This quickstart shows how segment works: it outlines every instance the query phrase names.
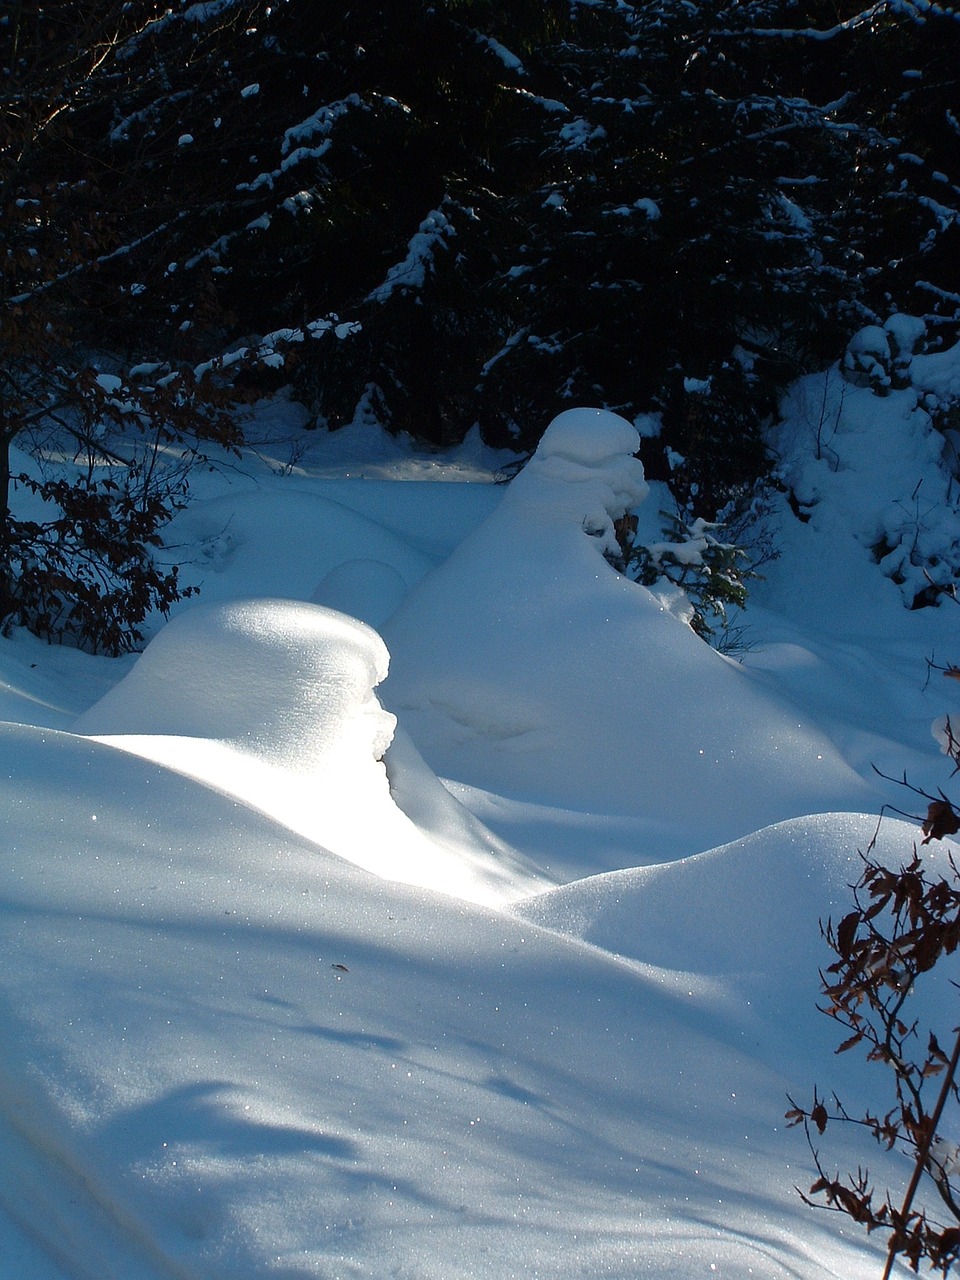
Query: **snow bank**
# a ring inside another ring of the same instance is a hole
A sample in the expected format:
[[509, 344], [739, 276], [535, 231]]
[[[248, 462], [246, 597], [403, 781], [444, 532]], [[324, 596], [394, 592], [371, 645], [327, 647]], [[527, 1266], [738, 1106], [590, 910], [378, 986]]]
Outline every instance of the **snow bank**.
[[513, 481], [496, 511], [439, 567], [418, 583], [383, 629], [393, 660], [383, 693], [385, 704], [397, 711], [431, 767], [443, 776], [502, 795], [569, 808], [679, 821], [697, 829], [705, 847], [783, 818], [818, 810], [872, 807], [864, 786], [812, 724], [732, 662], [716, 654], [642, 587], [615, 573], [603, 554], [616, 549], [613, 520], [646, 496], [637, 432], [627, 421], [598, 410], [574, 410], [552, 422], [528, 467]]
[[[797, 530], [786, 509], [778, 543], [784, 557], [778, 572], [756, 592], [775, 612], [804, 619], [819, 614], [821, 629], [843, 633], [872, 624], [879, 631], [902, 626], [896, 615], [929, 599], [937, 586], [951, 583], [960, 569], [960, 513], [954, 477], [956, 438], [947, 425], [960, 395], [960, 344], [941, 353], [911, 356], [904, 348], [899, 381], [892, 391], [884, 384], [852, 385], [837, 367], [799, 379], [782, 401], [781, 421], [770, 441], [780, 458], [780, 475], [803, 527]], [[904, 345], [916, 339], [905, 316], [891, 330]], [[886, 342], [886, 330], [876, 330]]]
[[80, 733], [174, 735], [216, 740], [302, 775], [315, 775], [319, 786], [326, 786], [330, 771], [348, 773], [381, 758], [394, 733], [395, 718], [381, 709], [372, 691], [386, 675], [389, 658], [383, 642], [370, 627], [331, 611], [290, 602], [254, 600], [222, 605], [199, 605], [179, 615], [157, 635], [126, 678], [77, 721], [75, 728]]
[[[910, 862], [919, 833], [918, 826], [887, 818], [878, 828], [877, 816], [845, 813], [793, 819], [752, 834], [725, 846], [668, 864], [610, 872], [568, 884], [528, 899], [513, 909], [524, 918], [640, 963], [642, 971], [712, 1012], [720, 1009], [773, 1050], [773, 1065], [797, 1059], [797, 1042], [823, 1045], [824, 1036], [842, 1039], [816, 1008], [816, 1000], [794, 1002], [795, 989], [827, 964], [830, 954], [820, 935], [820, 920], [838, 920], [853, 907], [851, 888], [863, 872], [860, 854], [878, 836], [873, 856], [891, 866]], [[960, 962], [947, 961], [932, 988], [928, 978], [911, 997], [911, 1016], [948, 1035], [953, 1020], [947, 977], [960, 977]], [[923, 857], [931, 873], [953, 878], [947, 859], [960, 851], [949, 841], [926, 847]]]
[[[815, 1012], [823, 953], [816, 922], [846, 900], [874, 821], [849, 814], [783, 823], [674, 865], [634, 868], [716, 842], [714, 828], [782, 816], [849, 782], [818, 735], [767, 690], [788, 687], [828, 733], [870, 740], [884, 736], [898, 775], [905, 713], [927, 675], [922, 655], [951, 656], [953, 614], [943, 609], [935, 650], [925, 625], [936, 611], [877, 611], [861, 545], [789, 514], [783, 559], [769, 568], [787, 617], [755, 611], [765, 641], [747, 657], [763, 666], [754, 679], [701, 644], [603, 561], [613, 514], [640, 499], [643, 485], [629, 425], [597, 413], [568, 417], [510, 488], [318, 479], [321, 452], [335, 451], [336, 474], [449, 478], [437, 457], [398, 460], [396, 442], [357, 431], [355, 444], [390, 450], [382, 473], [350, 458], [350, 436], [308, 432], [289, 481], [205, 476], [214, 500], [196, 504], [172, 533], [201, 536], [208, 598], [355, 590], [381, 572], [418, 576], [473, 529], [472, 540], [398, 616], [398, 679], [415, 701], [416, 739], [463, 775], [503, 781], [504, 792], [459, 785], [456, 793], [532, 856], [550, 850], [557, 879], [633, 867], [549, 891], [456, 804], [376, 697], [386, 653], [369, 628], [303, 604], [187, 607], [82, 724], [106, 743], [58, 730], [133, 661], [118, 663], [32, 642], [0, 639], [0, 711], [51, 728], [0, 724], [0, 1272], [18, 1280], [868, 1280], [882, 1270], [883, 1244], [809, 1210], [793, 1190], [814, 1172], [801, 1132], [784, 1132], [785, 1094], [837, 1087], [852, 1107], [874, 1089], [879, 1069], [842, 1054], [829, 1021]], [[855, 1169], [865, 1157], [882, 1183], [902, 1186], [904, 1167], [855, 1133], [830, 1130], [823, 1152], [833, 1167]], [[863, 439], [844, 459], [853, 487], [826, 490], [824, 506], [866, 499], [855, 465], [870, 460]], [[941, 688], [917, 714], [935, 772], [928, 786], [944, 782], [928, 723], [946, 709]], [[514, 901], [522, 885], [538, 894], [506, 911], [429, 892], [434, 884], [484, 903]], [[898, 392], [883, 400], [853, 388], [847, 396], [895, 411]], [[886, 823], [895, 852], [911, 832]]]
[[[305, 1280], [324, 1277], [502, 1280], [512, 1276], [684, 1279], [709, 1275], [777, 1280], [800, 1276], [865, 1280], [878, 1273], [879, 1242], [841, 1236], [829, 1218], [806, 1210], [793, 1188], [811, 1175], [803, 1138], [782, 1131], [785, 1089], [804, 1085], [796, 1065], [815, 1049], [797, 1034], [777, 1070], [767, 1066], [764, 1032], [749, 1036], [720, 1003], [708, 1011], [649, 972], [516, 918], [376, 879], [282, 831], [241, 804], [144, 760], [74, 735], [0, 725], [0, 806], [6, 816], [0, 875], [0, 1188], [2, 1200], [64, 1274], [144, 1280]], [[816, 975], [804, 970], [781, 982], [789, 1034], [795, 1012], [815, 999]], [[841, 1143], [831, 1149], [848, 1168], [857, 1157]]]
[[[177, 616], [157, 635], [126, 677], [74, 723], [74, 729], [168, 766], [237, 797], [299, 833], [378, 874], [455, 893], [471, 900], [498, 901], [528, 891], [539, 880], [474, 820], [458, 816], [459, 806], [447, 795], [448, 822], [434, 821], [435, 838], [425, 834], [397, 807], [390, 793], [383, 758], [394, 736], [396, 718], [382, 708], [373, 691], [386, 674], [389, 660], [385, 645], [375, 631], [355, 619], [313, 605], [261, 600], [195, 607]], [[440, 786], [421, 762], [404, 757], [408, 791], [437, 793]]]
[[104, 692], [110, 689], [133, 660], [128, 656], [118, 659], [96, 656], [65, 646], [51, 645], [20, 628], [13, 628], [10, 635], [0, 638], [0, 720], [61, 729], [69, 729], [76, 717]]
[[381, 625], [397, 608], [408, 590], [408, 585], [394, 567], [379, 560], [365, 559], [352, 559], [337, 566], [329, 571], [315, 589], [311, 598], [312, 602], [354, 617], [374, 627]]

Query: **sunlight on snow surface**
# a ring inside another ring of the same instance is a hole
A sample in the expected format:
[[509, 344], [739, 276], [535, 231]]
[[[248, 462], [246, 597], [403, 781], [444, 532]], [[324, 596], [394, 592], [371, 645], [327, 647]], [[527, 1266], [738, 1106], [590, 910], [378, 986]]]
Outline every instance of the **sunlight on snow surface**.
[[[835, 599], [826, 641], [817, 614], [775, 609], [779, 592], [814, 595], [818, 527], [790, 528], [784, 559], [757, 593], [760, 643], [741, 665], [720, 657], [603, 558], [616, 516], [646, 496], [634, 427], [611, 414], [577, 409], [552, 423], [533, 461], [507, 489], [454, 481], [483, 470], [467, 449], [448, 468], [363, 436], [352, 480], [343, 437], [332, 468], [318, 437], [305, 437], [294, 467], [276, 463], [276, 438], [236, 476], [212, 475], [175, 532], [194, 545], [206, 603], [179, 611], [138, 660], [112, 664], [14, 637], [0, 647], [5, 857], [0, 929], [0, 1277], [42, 1280], [83, 1277], [420, 1277], [873, 1277], [880, 1249], [804, 1208], [792, 1187], [811, 1180], [803, 1139], [781, 1128], [787, 1090], [806, 1097], [815, 1079], [860, 1097], [872, 1078], [832, 1053], [836, 1037], [816, 1009], [820, 917], [845, 909], [849, 884], [883, 798], [866, 758], [876, 747], [936, 776], [936, 744], [919, 730], [944, 708], [942, 690], [923, 691], [924, 655], [951, 643], [950, 619], [890, 609], [885, 579], [847, 568], [857, 586], [848, 607]], [[882, 834], [891, 858], [908, 849], [913, 830], [891, 821]], [[832, 1147], [849, 1168], [863, 1158], [850, 1137]], [[878, 650], [864, 606], [887, 624]], [[354, 619], [306, 601], [353, 606]]]
[[396, 790], [408, 791], [419, 826], [394, 802], [382, 758], [395, 737], [396, 718], [380, 706], [373, 690], [387, 674], [388, 654], [381, 637], [362, 622], [317, 606], [268, 600], [197, 607], [182, 614], [161, 631], [128, 675], [75, 724], [76, 730], [155, 760], [239, 798], [316, 843], [375, 874], [493, 904], [519, 897], [545, 884], [448, 794], [405, 737], [398, 746]]

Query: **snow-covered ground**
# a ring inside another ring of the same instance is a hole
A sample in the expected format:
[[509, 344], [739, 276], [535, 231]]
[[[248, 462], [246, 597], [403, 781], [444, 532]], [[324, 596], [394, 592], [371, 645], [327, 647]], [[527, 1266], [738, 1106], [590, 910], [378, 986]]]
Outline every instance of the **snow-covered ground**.
[[[895, 546], [903, 499], [939, 483], [929, 424], [913, 387], [882, 397], [834, 378], [798, 385], [777, 443], [806, 520], [781, 503], [772, 516], [782, 554], [753, 590], [740, 662], [710, 650], [658, 599], [608, 566], [613, 518], [646, 498], [633, 427], [597, 410], [561, 417], [516, 482], [496, 485], [497, 458], [471, 439], [458, 453], [430, 456], [364, 428], [312, 435], [282, 398], [258, 407], [244, 458], [203, 475], [168, 540], [203, 602], [184, 604], [140, 657], [107, 660], [44, 645], [20, 632], [0, 642], [0, 1276], [5, 1280], [388, 1280], [634, 1277], [875, 1277], [883, 1246], [799, 1200], [814, 1175], [802, 1133], [783, 1126], [788, 1092], [805, 1101], [816, 1082], [855, 1104], [885, 1099], [883, 1071], [834, 1054], [836, 1031], [818, 1011], [819, 919], [842, 912], [882, 804], [906, 801], [872, 766], [934, 788], [950, 781], [929, 724], [956, 706], [957, 685], [928, 674], [927, 659], [960, 659], [956, 605], [910, 611], [869, 550], [882, 533]], [[826, 1161], [844, 1170], [866, 1161], [896, 1186], [904, 1166], [831, 1127]], [[889, 858], [909, 855], [917, 828], [888, 818], [879, 839]], [[943, 997], [915, 998], [918, 1015], [948, 1029], [957, 1017]], [[942, 492], [923, 536], [948, 542], [951, 493]], [[960, 363], [942, 356], [923, 376], [948, 380]]]

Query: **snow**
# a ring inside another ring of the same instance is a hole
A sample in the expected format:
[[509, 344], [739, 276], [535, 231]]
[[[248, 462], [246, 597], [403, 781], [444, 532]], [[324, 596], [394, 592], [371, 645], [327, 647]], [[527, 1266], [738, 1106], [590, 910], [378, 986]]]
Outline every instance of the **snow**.
[[[499, 794], [549, 805], [678, 822], [684, 839], [723, 841], [783, 817], [844, 805], [872, 804], [866, 788], [802, 711], [762, 688], [739, 666], [709, 649], [646, 589], [610, 571], [602, 553], [617, 551], [611, 517], [641, 501], [646, 493], [635, 428], [616, 416], [569, 411], [551, 423], [533, 460], [514, 481], [495, 512], [440, 566], [418, 582], [383, 629], [393, 661], [385, 698], [418, 743], [428, 763], [441, 775]], [[678, 813], [677, 781], [682, 784], [682, 810]], [[586, 444], [575, 443], [593, 425]], [[664, 690], [674, 690], [664, 707]]]
[[329, 571], [318, 585], [312, 596], [312, 602], [349, 615], [376, 627], [385, 621], [399, 606], [407, 592], [407, 585], [399, 572], [392, 566], [382, 561], [362, 558], [345, 561]]
[[889, 317], [883, 327], [896, 345], [896, 350], [909, 354], [913, 353], [917, 345], [925, 335], [926, 325], [920, 318], [898, 313]]
[[[563, 458], [586, 465], [599, 463], [637, 453], [639, 446], [638, 433], [632, 425], [620, 416], [605, 410], [580, 408], [565, 411], [552, 420], [543, 436], [536, 452], [537, 467], [541, 468], [548, 459]], [[638, 477], [634, 484], [637, 489], [632, 501], [639, 501], [645, 496], [641, 471], [625, 466], [623, 470], [636, 472]]]
[[480, 32], [474, 32], [477, 42], [488, 48], [500, 61], [506, 69], [522, 75], [526, 74], [522, 61], [513, 53], [498, 41], [491, 37]]
[[[454, 836], [467, 832], [466, 844], [429, 837], [408, 819], [392, 797], [383, 760], [397, 727], [395, 717], [381, 707], [374, 690], [386, 676], [389, 659], [383, 641], [368, 625], [343, 614], [306, 604], [270, 599], [199, 606], [177, 617], [159, 633], [127, 676], [74, 723], [74, 731], [135, 753], [193, 777], [275, 818], [278, 823], [378, 875], [453, 893], [471, 901], [500, 903], [522, 895], [543, 882], [464, 815], [457, 823], [456, 802], [447, 795], [444, 807]], [[406, 785], [417, 791], [433, 781], [409, 746], [402, 765]]]
[[369, 294], [366, 301], [385, 303], [397, 292], [415, 292], [423, 288], [427, 278], [434, 271], [434, 261], [438, 250], [448, 250], [448, 240], [456, 235], [456, 230], [441, 209], [431, 211], [419, 226], [417, 232], [409, 241], [405, 258], [400, 262], [391, 266], [384, 281]]
[[[611, 568], [615, 518], [649, 502], [635, 426], [601, 409], [574, 409], [552, 423], [535, 457], [509, 486], [491, 483], [506, 460], [470, 437], [455, 454], [426, 454], [373, 428], [310, 432], [304, 411], [281, 395], [254, 408], [242, 458], [212, 456], [190, 506], [170, 524], [167, 555], [203, 593], [153, 625], [145, 653], [115, 661], [46, 646], [20, 631], [0, 640], [0, 807], [0, 1277], [4, 1280], [322, 1280], [696, 1277], [865, 1280], [882, 1270], [883, 1245], [805, 1207], [796, 1191], [814, 1178], [803, 1134], [783, 1128], [787, 1098], [835, 1088], [850, 1105], [884, 1105], [881, 1069], [833, 1052], [838, 1036], [816, 1009], [824, 950], [818, 920], [843, 911], [882, 803], [906, 803], [872, 765], [932, 788], [951, 785], [930, 722], [957, 710], [956, 682], [929, 678], [925, 659], [957, 660], [953, 604], [909, 611], [868, 544], [918, 482], [947, 501], [926, 396], [947, 396], [959, 357], [948, 351], [913, 355], [909, 385], [883, 396], [831, 373], [796, 384], [777, 435], [783, 477], [806, 521], [783, 500], [771, 513], [781, 554], [752, 592], [742, 662], [718, 656], [646, 591]], [[866, 1164], [892, 1187], [904, 1183], [903, 1163], [832, 1127], [823, 1143], [832, 1167]], [[879, 830], [883, 857], [908, 857], [918, 828], [888, 817]], [[955, 1021], [941, 986], [913, 1005], [934, 1026]], [[930, 517], [927, 550], [949, 534]], [[942, 867], [946, 848], [926, 845], [924, 856]]]
[[885, 329], [879, 326], [873, 325], [862, 328], [851, 338], [848, 344], [848, 351], [856, 353], [863, 353], [876, 356], [882, 355], [886, 356], [889, 352], [889, 345]]
[[[948, 579], [953, 566], [960, 564], [960, 512], [955, 484], [948, 467], [939, 465], [950, 449], [950, 437], [935, 420], [960, 390], [960, 349], [955, 347], [935, 354], [916, 355], [900, 368], [905, 387], [889, 391], [889, 375], [882, 370], [876, 395], [869, 385], [852, 384], [832, 370], [800, 380], [794, 387], [786, 406], [786, 418], [775, 439], [785, 482], [808, 513], [810, 529], [826, 536], [820, 548], [822, 575], [812, 586], [834, 602], [846, 594], [858, 594], [860, 582], [873, 583], [873, 575], [857, 573], [855, 565], [878, 561], [891, 584], [877, 603], [861, 600], [861, 610], [843, 608], [823, 621], [827, 627], [868, 616], [862, 609], [882, 607], [887, 597], [896, 605], [897, 590], [907, 606], [932, 585]], [[857, 540], [861, 551], [839, 558], [827, 547], [834, 537]]]

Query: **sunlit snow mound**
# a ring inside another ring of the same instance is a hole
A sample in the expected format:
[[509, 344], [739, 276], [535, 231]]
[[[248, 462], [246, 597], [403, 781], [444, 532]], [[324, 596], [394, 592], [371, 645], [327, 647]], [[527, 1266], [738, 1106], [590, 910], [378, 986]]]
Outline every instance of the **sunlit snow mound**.
[[401, 881], [426, 885], [478, 901], [503, 901], [527, 891], [539, 881], [445, 791], [404, 737], [397, 742], [396, 784], [423, 820], [419, 826], [398, 807], [390, 791], [384, 757], [395, 737], [396, 719], [379, 704], [374, 690], [386, 675], [389, 657], [381, 637], [364, 623], [322, 607], [285, 601], [261, 600], [202, 606], [178, 614], [154, 639], [126, 677], [76, 722], [75, 729], [190, 775], [272, 816], [292, 830], [378, 874]]
[[[863, 814], [835, 813], [788, 820], [707, 852], [666, 864], [614, 871], [560, 886], [528, 899], [513, 909], [525, 919], [628, 959], [665, 988], [715, 1016], [721, 1012], [757, 1043], [764, 1042], [775, 1066], [797, 1058], [799, 1043], [813, 1045], [831, 1036], [813, 992], [819, 972], [832, 958], [821, 933], [821, 923], [836, 923], [854, 907], [852, 887], [863, 872], [862, 852], [893, 868], [911, 861], [919, 833], [915, 824]], [[960, 979], [960, 963], [955, 958], [942, 964], [934, 981], [926, 977], [911, 996], [911, 1017], [947, 1035], [951, 1027], [951, 982]], [[953, 877], [948, 859], [960, 853], [952, 841], [927, 846], [922, 854], [928, 875]], [[798, 1002], [797, 991], [808, 990], [811, 998]]]
[[617, 551], [613, 521], [647, 496], [636, 429], [605, 410], [581, 409], [562, 413], [548, 428], [535, 455], [507, 490], [499, 507], [443, 564], [420, 581], [383, 629], [393, 660], [383, 700], [398, 712], [430, 765], [441, 775], [504, 795], [595, 812], [634, 814], [688, 824], [712, 844], [807, 811], [875, 807], [864, 786], [816, 727], [732, 661], [718, 655], [642, 587], [613, 570], [603, 554]]

